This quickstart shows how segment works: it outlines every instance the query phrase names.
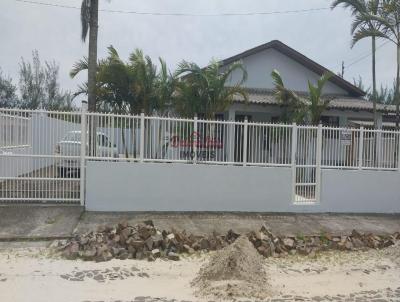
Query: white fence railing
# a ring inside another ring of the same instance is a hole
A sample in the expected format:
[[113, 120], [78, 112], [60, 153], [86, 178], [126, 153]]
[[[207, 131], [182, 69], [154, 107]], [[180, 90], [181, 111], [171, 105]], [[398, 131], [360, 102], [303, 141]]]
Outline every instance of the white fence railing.
[[[251, 165], [258, 166], [285, 166], [290, 167], [292, 163], [292, 151], [296, 152], [296, 165], [317, 165], [316, 158], [317, 143], [321, 144], [320, 164], [322, 168], [330, 168], [395, 170], [399, 168], [399, 145], [400, 131], [394, 131], [346, 128], [322, 127], [322, 136], [320, 142], [317, 141], [317, 126], [303, 126], [278, 124], [206, 120], [148, 116], [141, 115], [135, 116], [93, 113], [87, 113], [89, 126], [96, 127], [97, 132], [104, 134], [106, 142], [97, 142], [97, 145], [114, 146], [118, 154], [112, 152], [109, 148], [102, 151], [98, 148], [87, 154], [88, 158], [96, 158], [106, 160], [127, 160], [149, 162], [176, 162], [191, 163]], [[297, 145], [292, 149], [294, 127], [298, 129], [297, 134]], [[94, 142], [90, 146], [97, 146]]]
[[7, 109], [0, 109], [0, 194], [0, 201], [33, 201], [46, 200], [72, 202], [82, 202], [81, 188], [84, 184], [85, 160], [176, 163], [287, 167], [293, 170], [293, 200], [297, 202], [314, 202], [318, 199], [320, 168], [339, 169], [399, 170], [400, 131], [393, 131], [315, 126], [305, 126], [263, 123], [208, 120], [136, 115], [121, 115], [105, 113], [77, 112], [59, 112]]

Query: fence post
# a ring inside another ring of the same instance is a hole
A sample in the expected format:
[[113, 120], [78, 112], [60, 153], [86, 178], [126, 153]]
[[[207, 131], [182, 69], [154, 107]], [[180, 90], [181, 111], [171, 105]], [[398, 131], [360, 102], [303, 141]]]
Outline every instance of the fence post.
[[145, 119], [144, 112], [142, 112], [140, 116], [140, 143], [139, 156], [140, 162], [143, 162], [144, 160], [144, 135]]
[[318, 124], [317, 137], [317, 141], [316, 160], [316, 187], [315, 200], [320, 203], [321, 183], [321, 171], [322, 151], [322, 124]]
[[296, 163], [297, 143], [297, 127], [296, 123], [292, 123], [292, 130], [291, 149], [291, 156], [292, 176], [292, 202], [296, 202]]
[[364, 127], [362, 126], [360, 127], [359, 144], [358, 161], [358, 169], [361, 170], [362, 170], [363, 161], [363, 157], [364, 141]]
[[248, 122], [247, 115], [244, 120], [244, 126], [243, 143], [243, 166], [246, 166], [247, 162], [247, 158], [248, 140]]
[[85, 174], [86, 152], [86, 137], [87, 133], [86, 126], [86, 117], [88, 105], [86, 101], [82, 101], [81, 116], [81, 136], [80, 157], [80, 202], [81, 206], [84, 206], [85, 202], [85, 187], [86, 179]]
[[398, 137], [397, 140], [398, 144], [397, 148], [398, 148], [397, 158], [398, 164], [398, 169], [400, 173], [400, 133], [398, 130], [397, 137]]
[[196, 164], [197, 162], [197, 155], [198, 131], [198, 119], [197, 114], [195, 114], [194, 119], [194, 127], [192, 135], [193, 153], [193, 164]]

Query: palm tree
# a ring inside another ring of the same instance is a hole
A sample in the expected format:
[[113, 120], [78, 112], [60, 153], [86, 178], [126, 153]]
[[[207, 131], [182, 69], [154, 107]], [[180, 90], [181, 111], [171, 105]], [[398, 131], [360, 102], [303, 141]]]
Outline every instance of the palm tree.
[[[368, 18], [370, 14], [377, 15], [381, 1], [382, 0], [335, 0], [332, 5], [332, 9], [342, 4], [347, 8], [351, 9], [354, 20], [351, 28], [351, 32], [353, 37], [351, 48], [362, 39], [356, 39], [360, 32], [366, 29], [372, 31], [379, 30], [379, 23]], [[372, 94], [373, 108], [374, 122], [374, 126], [377, 127], [377, 114], [376, 105], [377, 101], [376, 78], [376, 36], [371, 36], [372, 44], [372, 77], [373, 81]]]
[[172, 108], [172, 102], [177, 83], [176, 77], [168, 70], [166, 62], [163, 59], [159, 58], [160, 66], [160, 70], [157, 77], [156, 92], [157, 100], [157, 104], [158, 111], [162, 114], [164, 114], [166, 110]]
[[332, 76], [332, 73], [324, 73], [318, 80], [316, 85], [314, 85], [308, 80], [309, 94], [309, 111], [311, 124], [316, 125], [320, 123], [322, 113], [326, 110], [331, 100], [331, 99], [327, 97], [323, 98], [323, 88]]
[[[240, 86], [247, 80], [247, 72], [241, 63], [237, 62], [230, 65], [222, 72], [220, 62], [212, 61], [206, 68], [200, 68], [197, 64], [183, 61], [179, 65], [175, 75], [178, 76], [184, 75], [177, 85], [177, 96], [175, 100], [175, 105], [178, 112], [183, 115], [188, 115], [192, 116], [197, 113], [203, 113], [207, 119], [213, 118], [216, 113], [224, 111], [233, 101], [235, 96], [240, 95], [247, 103], [248, 97], [246, 91]], [[240, 72], [239, 80], [231, 86], [227, 86], [230, 79], [234, 72]]]
[[271, 76], [273, 80], [274, 87], [274, 95], [277, 100], [283, 105], [283, 113], [281, 117], [281, 121], [286, 122], [292, 122], [301, 123], [304, 121], [306, 109], [305, 111], [306, 102], [294, 92], [288, 89], [284, 86], [284, 82], [280, 74], [277, 70], [272, 70]]
[[97, 47], [98, 25], [98, 0], [83, 0], [81, 7], [81, 38], [84, 43], [89, 31], [89, 40], [88, 63], [88, 107], [89, 111], [96, 111], [96, 79], [97, 57]]
[[156, 91], [158, 77], [157, 72], [157, 67], [152, 61], [150, 57], [144, 55], [142, 50], [137, 49], [130, 54], [129, 61], [129, 67], [132, 71], [135, 78], [135, 82], [133, 88], [134, 91], [138, 100], [138, 104], [140, 107], [135, 109], [137, 114], [141, 111], [149, 115], [152, 114], [153, 110], [157, 110], [158, 105]]
[[308, 85], [309, 91], [307, 97], [301, 97], [292, 91], [286, 88], [280, 73], [275, 69], [271, 74], [275, 87], [275, 96], [287, 109], [289, 113], [286, 121], [299, 122], [306, 120], [313, 125], [316, 125], [320, 123], [322, 113], [326, 110], [331, 100], [330, 98], [323, 97], [323, 88], [332, 76], [332, 73], [325, 73], [319, 78], [316, 85], [314, 85], [308, 80]]
[[361, 28], [354, 36], [354, 41], [358, 41], [366, 37], [372, 37], [381, 38], [393, 42], [397, 48], [397, 61], [395, 102], [396, 100], [396, 128], [399, 129], [400, 119], [400, 48], [400, 2], [397, 0], [383, 0], [376, 14], [370, 14], [361, 16], [366, 20], [373, 22], [379, 25], [379, 28]]

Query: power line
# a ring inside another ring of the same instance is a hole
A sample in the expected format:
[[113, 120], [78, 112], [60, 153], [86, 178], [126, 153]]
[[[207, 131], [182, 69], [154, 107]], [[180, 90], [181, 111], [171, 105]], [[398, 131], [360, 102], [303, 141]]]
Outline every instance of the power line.
[[[244, 16], [270, 15], [279, 14], [304, 13], [311, 12], [315, 12], [327, 10], [331, 9], [328, 7], [323, 7], [319, 8], [302, 9], [294, 10], [279, 11], [261, 12], [255, 12], [233, 13], [220, 13], [208, 14], [186, 13], [172, 13], [152, 12], [130, 11], [121, 10], [99, 9], [99, 11], [108, 13], [131, 14], [140, 15], [163, 16], [168, 16], [187, 17], [185, 16], [194, 17], [207, 17]], [[34, 1], [26, 0], [14, 0], [17, 2], [25, 3], [29, 4], [45, 6], [80, 10], [80, 7], [66, 5]]]
[[[369, 53], [355, 60], [347, 65], [346, 68], [350, 67], [369, 57], [372, 56], [372, 52], [369, 52]], [[377, 46], [376, 50], [380, 49], [382, 47], [390, 42], [391, 41], [385, 41], [385, 42], [378, 46]]]

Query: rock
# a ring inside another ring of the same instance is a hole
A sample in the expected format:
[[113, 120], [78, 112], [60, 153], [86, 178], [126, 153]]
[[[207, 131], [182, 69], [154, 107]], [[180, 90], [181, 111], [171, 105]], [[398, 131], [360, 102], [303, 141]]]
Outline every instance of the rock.
[[187, 252], [185, 253], [191, 254], [195, 253], [195, 250], [193, 248], [186, 244], [184, 244], [183, 247], [184, 252]]
[[172, 233], [171, 233], [166, 236], [168, 240], [171, 240], [175, 238], [175, 235]]
[[122, 229], [119, 234], [120, 238], [120, 241], [123, 245], [126, 242], [131, 234], [131, 230], [128, 226], [127, 228]]
[[357, 249], [363, 248], [365, 246], [361, 239], [357, 238], [359, 237], [355, 237], [351, 239], [353, 244], [353, 247]]
[[111, 250], [112, 255], [116, 257], [117, 256], [121, 253], [124, 252], [126, 252], [126, 249], [124, 248], [112, 247]]
[[64, 249], [63, 254], [63, 256], [68, 259], [75, 259], [78, 257], [79, 253], [79, 244], [76, 242], [72, 242]]
[[179, 255], [173, 252], [169, 252], [168, 255], [168, 259], [171, 260], [175, 261], [179, 261], [180, 259]]
[[131, 246], [136, 249], [142, 249], [144, 247], [145, 243], [143, 240], [135, 240], [132, 238], [128, 238], [130, 239], [126, 241], [126, 244], [130, 246]]
[[161, 245], [163, 241], [163, 237], [161, 233], [162, 232], [157, 231], [156, 234], [152, 235], [151, 238], [153, 241], [155, 245], [159, 246]]
[[284, 246], [289, 249], [295, 248], [294, 247], [295, 245], [295, 241], [293, 239], [289, 238], [284, 238], [283, 241]]
[[160, 250], [158, 249], [153, 249], [151, 252], [152, 256], [155, 258], [157, 258], [161, 256]]
[[275, 248], [274, 244], [270, 241], [270, 242], [263, 241], [261, 247], [260, 245], [257, 249], [259, 253], [265, 257], [272, 257], [275, 252]]
[[201, 238], [203, 239], [200, 239], [199, 243], [200, 249], [204, 250], [208, 250], [210, 248], [210, 244], [208, 240], [205, 238]]
[[151, 226], [143, 224], [140, 224], [139, 223], [137, 232], [140, 238], [144, 240], [148, 239], [152, 234], [151, 229], [152, 229]]
[[119, 235], [115, 235], [112, 239], [113, 242], [116, 243], [120, 242], [120, 236]]
[[267, 236], [271, 239], [273, 240], [275, 237], [276, 239], [276, 237], [264, 223], [263, 226], [261, 228], [260, 232], [264, 233]]
[[101, 254], [96, 256], [95, 258], [96, 262], [103, 262], [111, 260], [113, 257], [113, 256], [110, 251], [107, 250], [101, 253]]
[[139, 260], [141, 260], [145, 258], [147, 256], [141, 251], [137, 251], [135, 255], [135, 258]]
[[148, 250], [152, 250], [153, 248], [153, 243], [154, 243], [152, 238], [150, 237], [146, 239], [145, 242], [145, 246], [147, 246]]
[[230, 243], [231, 243], [237, 239], [237, 238], [241, 235], [237, 233], [231, 229], [232, 230], [229, 230], [226, 236], [227, 241]]
[[152, 220], [146, 220], [142, 222], [144, 223], [144, 224], [149, 226], [154, 227], [154, 224]]
[[353, 248], [353, 245], [351, 241], [347, 241], [345, 244], [345, 249], [348, 250], [353, 250], [354, 246]]
[[[66, 259], [75, 259], [79, 257], [84, 260], [107, 261], [113, 258], [124, 259], [147, 259], [151, 261], [160, 257], [175, 261], [179, 259], [179, 253], [183, 252], [192, 254], [198, 251], [218, 250], [234, 242], [241, 235], [230, 229], [224, 236], [214, 232], [208, 236], [198, 236], [181, 231], [173, 230], [158, 230], [154, 225], [153, 221], [149, 220], [135, 225], [129, 225], [126, 221], [119, 223], [116, 227], [100, 225], [98, 231], [76, 236], [72, 239], [61, 243], [52, 243], [51, 247], [61, 252]], [[283, 257], [289, 254], [313, 255], [318, 251], [333, 249], [349, 250], [371, 248], [384, 248], [395, 244], [400, 238], [400, 232], [385, 236], [379, 236], [372, 234], [361, 234], [355, 230], [348, 236], [334, 236], [324, 233], [319, 236], [302, 236], [297, 238], [280, 236], [275, 236], [264, 224], [259, 231], [253, 231], [246, 234], [249, 240], [261, 255], [265, 257]]]
[[117, 259], [124, 260], [128, 259], [129, 258], [133, 258], [133, 256], [125, 250], [125, 251], [120, 252], [118, 256], [117, 255]]
[[353, 238], [357, 238], [358, 239], [362, 238], [362, 234], [357, 231], [358, 230], [353, 229], [351, 235], [349, 235]]
[[80, 255], [83, 260], [93, 260], [96, 255], [96, 248], [92, 248], [88, 250], [82, 251]]
[[311, 248], [308, 247], [304, 245], [300, 246], [299, 245], [296, 249], [298, 254], [303, 255], [309, 255], [311, 251]]

